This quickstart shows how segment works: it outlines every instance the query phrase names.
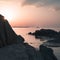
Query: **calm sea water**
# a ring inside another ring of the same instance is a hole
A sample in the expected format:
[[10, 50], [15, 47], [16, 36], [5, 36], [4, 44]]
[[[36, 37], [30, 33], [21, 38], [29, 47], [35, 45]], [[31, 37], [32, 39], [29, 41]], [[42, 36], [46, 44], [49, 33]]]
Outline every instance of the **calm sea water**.
[[[40, 45], [43, 44], [43, 41], [38, 40], [40, 39], [35, 39], [35, 37], [27, 34], [29, 33], [27, 32], [33, 32], [38, 29], [39, 30], [41, 28], [13, 28], [13, 29], [16, 33], [17, 34], [22, 36], [25, 40], [25, 42], [29, 43], [31, 45], [36, 48], [39, 48]], [[58, 59], [59, 60], [60, 60], [60, 47], [51, 47], [54, 51], [54, 53]], [[55, 30], [57, 31], [60, 31], [60, 28], [50, 28]]]

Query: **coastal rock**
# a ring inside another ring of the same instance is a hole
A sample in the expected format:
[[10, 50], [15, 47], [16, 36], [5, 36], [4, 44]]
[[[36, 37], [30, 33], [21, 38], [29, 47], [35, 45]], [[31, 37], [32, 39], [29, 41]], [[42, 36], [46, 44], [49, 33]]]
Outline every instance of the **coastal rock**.
[[21, 43], [22, 40], [23, 42], [23, 37], [17, 35], [13, 30], [8, 21], [4, 19], [4, 16], [0, 15], [0, 47], [2, 47], [7, 45], [19, 43], [18, 42], [19, 39]]
[[20, 44], [12, 44], [14, 45], [9, 45], [2, 48], [0, 48], [0, 60], [29, 60], [27, 53], [24, 51], [26, 51], [24, 45]]
[[56, 37], [54, 36], [59, 35], [59, 32], [55, 31], [51, 29], [39, 29], [41, 30], [36, 30], [36, 31], [32, 33], [33, 32], [31, 32], [27, 34], [34, 35], [35, 35], [36, 38], [38, 38], [42, 36], [49, 37]]
[[44, 60], [57, 60], [56, 56], [53, 54], [53, 50], [52, 49], [42, 45], [41, 44], [40, 49], [39, 51], [42, 56]]
[[55, 38], [54, 40], [50, 40], [46, 42], [43, 44], [44, 46], [55, 47], [60, 47], [60, 38]]
[[[51, 29], [39, 29], [41, 30], [36, 30], [36, 31], [32, 33], [33, 32], [30, 32], [27, 34], [35, 36], [36, 39], [47, 40], [47, 42], [43, 44], [48, 46], [49, 45], [50, 46], [54, 46], [55, 43], [57, 47], [59, 45], [60, 47], [60, 44], [57, 43], [60, 43], [60, 31], [56, 31]], [[50, 44], [51, 42], [51, 45]]]
[[6, 25], [4, 25], [5, 29], [5, 33], [6, 39], [7, 44], [10, 44], [17, 43], [17, 35], [16, 34], [11, 27], [7, 20], [6, 19], [4, 24]]
[[[56, 60], [56, 56], [55, 58], [53, 54], [52, 55], [53, 52], [49, 50], [52, 50], [45, 47], [44, 49], [44, 45], [42, 48], [40, 45], [40, 50], [38, 51], [33, 47], [27, 43], [24, 43], [24, 39], [21, 35], [17, 35], [13, 30], [8, 21], [4, 19], [4, 16], [0, 15], [0, 48], [1, 46], [0, 51], [0, 60], [50, 60], [48, 59], [53, 60], [53, 59]], [[47, 58], [45, 57], [49, 57], [49, 59]]]
[[35, 35], [34, 31], [33, 33], [31, 32], [30, 32], [27, 34], [31, 35]]
[[5, 32], [4, 27], [5, 29], [4, 24], [4, 16], [0, 15], [0, 47], [4, 46], [5, 44], [6, 46], [6, 41]]
[[38, 60], [37, 56], [37, 52], [34, 47], [30, 46], [28, 43], [24, 43], [24, 45], [26, 48], [26, 52], [29, 58], [29, 60]]
[[21, 35], [17, 35], [17, 41], [20, 45], [20, 43], [24, 43], [25, 40], [24, 39]]

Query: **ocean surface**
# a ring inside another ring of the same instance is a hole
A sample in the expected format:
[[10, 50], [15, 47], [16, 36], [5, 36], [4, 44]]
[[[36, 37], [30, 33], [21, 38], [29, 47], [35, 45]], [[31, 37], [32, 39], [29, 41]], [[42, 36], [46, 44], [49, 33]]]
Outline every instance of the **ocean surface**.
[[[36, 39], [34, 36], [28, 35], [28, 32], [34, 32], [35, 30], [39, 30], [41, 28], [13, 28], [13, 29], [17, 35], [21, 35], [25, 40], [25, 42], [29, 43], [30, 45], [38, 49], [41, 44], [43, 44], [44, 41], [39, 40], [41, 39]], [[51, 47], [54, 51], [54, 53], [58, 59], [59, 60], [60, 60], [60, 47]], [[52, 29], [58, 31], [60, 31], [60, 28], [49, 28], [47, 29]]]

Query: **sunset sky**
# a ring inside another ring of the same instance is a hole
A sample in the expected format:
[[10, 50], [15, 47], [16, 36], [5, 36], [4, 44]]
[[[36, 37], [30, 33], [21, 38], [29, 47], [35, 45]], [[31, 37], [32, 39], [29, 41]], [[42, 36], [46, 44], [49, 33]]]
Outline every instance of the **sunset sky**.
[[9, 21], [12, 26], [34, 26], [47, 27], [60, 27], [60, 0], [0, 0], [0, 14], [1, 14], [5, 16], [5, 20], [6, 19]]

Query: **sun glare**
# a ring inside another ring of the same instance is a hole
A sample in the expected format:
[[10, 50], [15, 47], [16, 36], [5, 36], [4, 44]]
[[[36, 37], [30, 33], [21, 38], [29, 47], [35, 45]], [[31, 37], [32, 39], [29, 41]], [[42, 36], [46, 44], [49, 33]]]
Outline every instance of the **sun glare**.
[[9, 21], [11, 21], [12, 20], [14, 15], [13, 16], [13, 11], [12, 11], [8, 9], [4, 9], [6, 10], [2, 10], [1, 13], [5, 18], [6, 19]]

